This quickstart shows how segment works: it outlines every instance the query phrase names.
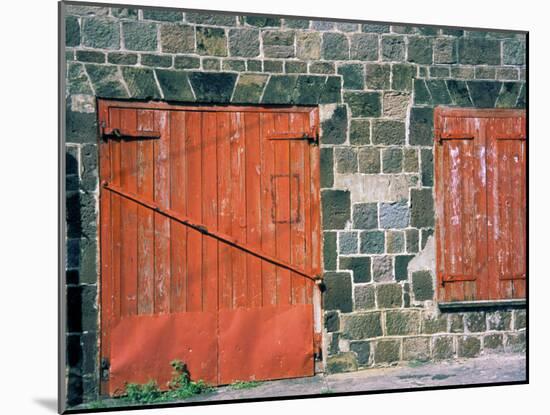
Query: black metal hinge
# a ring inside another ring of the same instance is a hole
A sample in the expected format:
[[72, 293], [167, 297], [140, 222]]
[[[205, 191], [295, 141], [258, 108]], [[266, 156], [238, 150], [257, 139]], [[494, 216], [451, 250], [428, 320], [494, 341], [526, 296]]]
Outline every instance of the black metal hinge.
[[300, 134], [296, 132], [272, 132], [266, 137], [270, 140], [306, 140], [309, 144], [318, 145], [319, 143], [319, 135], [316, 129], [312, 129], [309, 133], [305, 132]]
[[109, 380], [109, 376], [110, 364], [108, 358], [103, 357], [101, 360], [100, 375], [101, 381], [105, 381]]

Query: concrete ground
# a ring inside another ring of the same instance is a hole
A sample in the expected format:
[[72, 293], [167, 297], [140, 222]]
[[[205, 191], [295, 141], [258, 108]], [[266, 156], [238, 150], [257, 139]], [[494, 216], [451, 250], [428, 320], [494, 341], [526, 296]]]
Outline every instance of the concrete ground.
[[[464, 385], [522, 381], [526, 381], [526, 359], [524, 354], [497, 354], [469, 359], [444, 361], [436, 363], [418, 363], [385, 368], [375, 368], [349, 373], [326, 375], [317, 375], [312, 377], [261, 382], [254, 387], [245, 389], [236, 389], [231, 386], [218, 387], [211, 393], [190, 398], [181, 402], [202, 402], [223, 400], [246, 399], [339, 393], [344, 392], [390, 390], [441, 386]], [[118, 406], [122, 403], [115, 399], [103, 402], [105, 406]]]

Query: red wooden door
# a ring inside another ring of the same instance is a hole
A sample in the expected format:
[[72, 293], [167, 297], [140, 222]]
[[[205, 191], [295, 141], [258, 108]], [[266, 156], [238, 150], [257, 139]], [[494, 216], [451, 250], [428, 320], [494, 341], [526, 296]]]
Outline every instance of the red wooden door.
[[446, 301], [521, 298], [525, 297], [526, 259], [526, 149], [525, 112], [515, 110], [482, 110], [437, 108], [435, 114], [435, 162], [437, 275], [440, 301]]
[[179, 359], [188, 365], [192, 379], [201, 379], [211, 384], [225, 384], [240, 380], [260, 380], [313, 375], [314, 368], [314, 341], [320, 337], [320, 326], [314, 320], [314, 301], [320, 297], [314, 280], [320, 273], [319, 151], [302, 136], [315, 137], [317, 128], [317, 110], [309, 108], [193, 107], [167, 105], [162, 103], [130, 103], [99, 100], [99, 117], [102, 133], [100, 140], [101, 312], [101, 357], [109, 375], [103, 377], [102, 391], [111, 394], [121, 393], [125, 382], [145, 382], [153, 378], [163, 388], [171, 375], [170, 360]]

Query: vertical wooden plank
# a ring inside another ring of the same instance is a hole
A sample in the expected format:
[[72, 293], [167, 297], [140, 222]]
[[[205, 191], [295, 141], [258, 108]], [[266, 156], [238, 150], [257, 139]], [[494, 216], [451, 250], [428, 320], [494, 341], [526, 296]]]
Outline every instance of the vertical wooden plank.
[[[202, 183], [202, 217], [204, 225], [209, 229], [218, 230], [217, 170], [216, 147], [216, 139], [217, 129], [215, 112], [204, 112], [202, 116], [202, 161], [201, 165], [202, 171], [201, 177]], [[218, 306], [218, 243], [216, 239], [207, 236], [203, 236], [203, 288], [203, 311], [208, 311], [213, 312], [217, 310]]]
[[[241, 243], [246, 243], [246, 195], [245, 170], [246, 166], [245, 141], [245, 132], [244, 115], [240, 112], [232, 112], [230, 116], [230, 126], [231, 136], [230, 141], [232, 190], [231, 194], [232, 216], [232, 230], [231, 234], [235, 239]], [[233, 308], [244, 307], [247, 305], [247, 285], [246, 254], [242, 251], [233, 247], [232, 250], [233, 304]]]
[[[246, 166], [245, 172], [246, 178], [246, 219], [247, 227], [246, 244], [256, 249], [261, 249], [261, 219], [262, 215], [261, 196], [261, 184], [262, 178], [261, 174], [260, 123], [260, 114], [257, 112], [248, 112], [244, 114], [245, 120], [245, 138], [246, 156], [245, 160]], [[248, 279], [248, 292], [247, 294], [249, 307], [261, 307], [262, 303], [262, 282], [261, 259], [247, 254], [247, 260], [246, 267]]]
[[[305, 152], [307, 152], [309, 144], [305, 140], [296, 141], [292, 140], [290, 143], [290, 212], [290, 262], [302, 270], [306, 270], [306, 245], [305, 222], [305, 184]], [[291, 300], [292, 304], [306, 304], [305, 279], [296, 273], [291, 272]], [[291, 113], [289, 123], [290, 131], [300, 133], [305, 132], [304, 113]]]
[[475, 299], [487, 299], [489, 295], [488, 263], [487, 238], [488, 229], [487, 224], [487, 185], [488, 181], [487, 168], [487, 121], [484, 119], [474, 119], [470, 121], [470, 129], [475, 132], [474, 150], [475, 152], [475, 171], [476, 173], [474, 182], [475, 212], [475, 220], [476, 238], [474, 272], [477, 277], [476, 284], [477, 295]]
[[[515, 266], [514, 273], [517, 275], [526, 275], [526, 215], [527, 211], [526, 204], [526, 161], [525, 152], [526, 142], [523, 140], [518, 140], [518, 152], [517, 150], [518, 165], [514, 167], [515, 172], [514, 179], [513, 188], [518, 190], [516, 194], [514, 213], [516, 219], [514, 233], [516, 236], [515, 251]], [[514, 281], [513, 294], [515, 298], [524, 298], [526, 294], [525, 292], [526, 286], [526, 279], [521, 278]]]
[[[225, 235], [230, 235], [232, 226], [232, 213], [231, 196], [232, 190], [231, 169], [230, 136], [230, 116], [229, 112], [220, 112], [216, 114], [217, 124], [217, 137], [216, 154], [218, 169], [217, 173], [218, 181], [218, 230]], [[219, 289], [218, 298], [219, 310], [227, 310], [232, 308], [232, 273], [231, 250], [230, 246], [219, 241], [218, 246], [218, 285]]]
[[[267, 139], [267, 136], [274, 131], [275, 127], [274, 120], [274, 114], [269, 112], [260, 113], [261, 126], [260, 124], [261, 133], [260, 137], [261, 145], [261, 202], [264, 213], [261, 218], [262, 222], [262, 251], [270, 255], [276, 255], [276, 250], [275, 241], [277, 236], [275, 224], [271, 213], [271, 209], [273, 202], [273, 191], [272, 187], [274, 171], [275, 154], [273, 140]], [[276, 266], [263, 260], [262, 263], [262, 305], [277, 305], [277, 281]]]
[[[104, 189], [100, 188], [100, 246], [101, 276], [100, 281], [101, 303], [101, 313], [100, 326], [101, 332], [100, 357], [110, 357], [110, 324], [112, 317], [112, 296], [113, 296], [111, 276], [111, 251], [112, 247], [111, 236], [111, 199], [110, 192]], [[109, 143], [102, 140], [99, 141], [99, 165], [100, 183], [111, 180], [110, 151]], [[109, 125], [109, 108], [107, 103], [100, 101], [98, 107], [99, 122], [105, 125]], [[101, 386], [101, 393], [108, 393], [108, 387], [107, 383], [102, 381]]]
[[[170, 219], [160, 214], [155, 212], [154, 216], [155, 238], [155, 275], [154, 298], [154, 313], [166, 313], [170, 311], [170, 276], [171, 272], [170, 249]], [[155, 111], [154, 118], [155, 127], [161, 134], [161, 138], [154, 141], [154, 158], [155, 162], [154, 171], [154, 197], [156, 202], [163, 208], [170, 208], [170, 134], [169, 115], [168, 111]]]
[[[311, 164], [310, 145], [306, 145], [304, 149], [304, 158], [303, 162], [304, 168], [302, 184], [303, 206], [303, 213], [305, 240], [304, 266], [307, 271], [311, 273], [313, 269], [313, 240], [315, 237], [312, 231], [312, 206], [311, 183], [315, 176], [320, 175], [320, 171], [312, 171]], [[315, 115], [318, 110], [312, 110], [310, 114], [303, 114], [303, 127], [306, 131], [311, 132], [316, 123]], [[304, 288], [305, 304], [312, 304], [312, 298], [314, 283], [311, 281], [304, 280]]]
[[[114, 326], [120, 317], [120, 310], [121, 290], [120, 291], [121, 266], [121, 199], [118, 195], [111, 193], [111, 254], [112, 265], [111, 270], [112, 298], [112, 323]], [[111, 183], [120, 187], [121, 179], [120, 181], [121, 160], [120, 141], [116, 140], [109, 140], [111, 157], [110, 159], [111, 165]], [[116, 108], [110, 108], [110, 126], [114, 128], [119, 128], [121, 118], [120, 109]]]
[[[202, 157], [201, 153], [202, 125], [202, 113], [197, 111], [191, 111], [186, 113], [186, 145], [187, 167], [187, 204], [188, 216], [197, 223], [202, 223]], [[187, 311], [202, 311], [203, 301], [202, 302], [203, 286], [202, 264], [203, 260], [202, 240], [203, 236], [199, 231], [192, 229], [188, 229], [187, 234]]]
[[[477, 234], [476, 221], [476, 215], [477, 211], [476, 207], [475, 194], [478, 185], [476, 181], [475, 154], [475, 149], [476, 139], [472, 140], [464, 140], [462, 146], [463, 150], [462, 183], [462, 196], [461, 200], [462, 212], [461, 220], [462, 226], [462, 232], [463, 254], [462, 258], [463, 274], [468, 277], [476, 277], [475, 264], [477, 260], [476, 255]], [[463, 285], [464, 287], [464, 300], [476, 300], [476, 285], [475, 281], [465, 281]], [[472, 120], [468, 119], [463, 121], [464, 126], [466, 131], [472, 131]]]
[[[185, 120], [185, 112], [181, 111], [170, 111], [170, 205], [172, 209], [183, 215], [187, 215], [187, 194], [185, 134], [186, 125]], [[173, 312], [186, 312], [187, 298], [187, 227], [176, 221], [170, 221], [170, 227], [171, 271], [170, 294], [170, 310]]]
[[[154, 310], [154, 216], [151, 210], [143, 206], [137, 206], [137, 240], [138, 273], [137, 290], [138, 291], [137, 308], [138, 314], [152, 314]], [[142, 197], [148, 200], [154, 200], [154, 158], [153, 144], [152, 140], [141, 140], [137, 142], [137, 193]], [[154, 129], [154, 111], [148, 110], [137, 110], [137, 129], [143, 131], [150, 131]]]
[[[137, 314], [137, 206], [134, 202], [122, 198], [120, 207], [121, 211], [121, 303], [121, 317]], [[137, 193], [137, 143], [133, 140], [121, 140], [121, 153], [120, 185], [126, 191], [133, 193]], [[135, 109], [124, 109], [121, 113], [120, 127], [123, 129], [135, 130], [137, 126], [137, 114]]]
[[512, 221], [511, 200], [514, 190], [511, 185], [511, 142], [508, 140], [497, 140], [497, 145], [499, 158], [498, 167], [498, 181], [499, 185], [498, 192], [498, 199], [499, 209], [501, 213], [500, 220], [500, 228], [496, 230], [498, 243], [497, 258], [499, 263], [500, 289], [500, 298], [511, 298], [513, 294], [512, 289], [513, 284], [511, 280], [505, 278], [510, 278], [512, 273], [512, 257], [511, 253], [513, 248], [511, 245]]
[[[280, 259], [290, 263], [290, 253], [291, 249], [290, 238], [290, 223], [291, 219], [290, 204], [290, 154], [289, 150], [290, 142], [286, 140], [275, 140], [274, 150], [275, 152], [275, 173], [274, 178], [275, 194], [273, 202], [275, 206], [274, 213], [276, 220], [276, 256]], [[278, 302], [279, 305], [291, 304], [291, 286], [290, 271], [278, 267], [277, 272], [277, 280]], [[279, 113], [275, 115], [275, 123], [276, 131], [288, 131], [289, 127], [289, 115], [286, 113]]]

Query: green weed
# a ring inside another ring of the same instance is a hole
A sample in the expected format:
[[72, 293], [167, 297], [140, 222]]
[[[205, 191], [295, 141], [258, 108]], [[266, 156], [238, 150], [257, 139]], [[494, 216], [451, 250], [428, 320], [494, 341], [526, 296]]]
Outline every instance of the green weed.
[[125, 395], [121, 398], [131, 403], [146, 404], [163, 402], [186, 399], [196, 395], [210, 392], [214, 389], [201, 380], [195, 382], [190, 380], [189, 372], [186, 365], [179, 360], [175, 360], [170, 363], [173, 369], [172, 378], [168, 383], [169, 391], [161, 391], [156, 381], [152, 380], [144, 384], [131, 383], [127, 383], [125, 389]]
[[244, 389], [249, 389], [257, 387], [262, 383], [255, 381], [237, 381], [229, 385], [231, 389], [239, 390]]

